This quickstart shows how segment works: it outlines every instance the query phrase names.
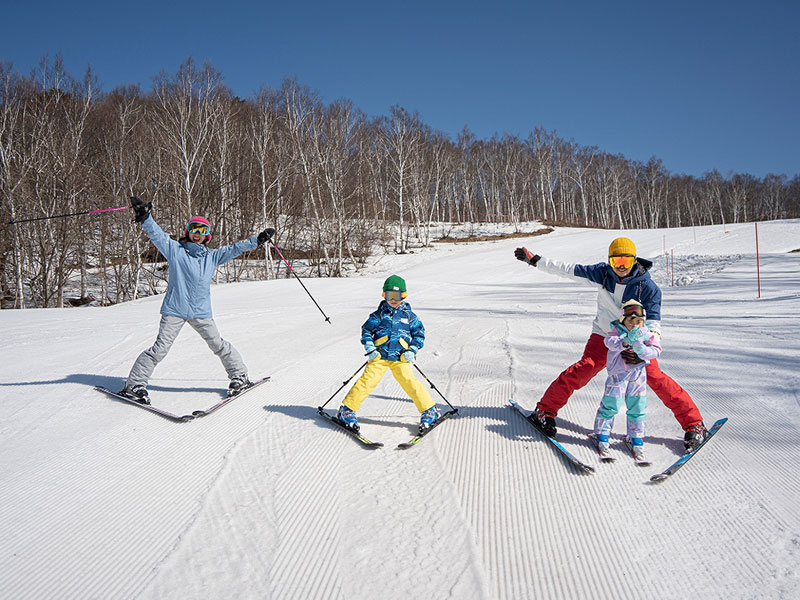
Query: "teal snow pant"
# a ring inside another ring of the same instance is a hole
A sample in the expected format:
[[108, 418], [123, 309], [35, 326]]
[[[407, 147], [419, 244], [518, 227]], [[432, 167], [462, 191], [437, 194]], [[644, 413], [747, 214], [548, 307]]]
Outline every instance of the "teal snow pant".
[[195, 319], [185, 319], [178, 317], [166, 315], [162, 315], [158, 335], [153, 346], [142, 352], [134, 363], [126, 382], [126, 387], [130, 388], [136, 385], [147, 385], [156, 365], [164, 359], [185, 323], [188, 323], [204, 339], [213, 353], [219, 357], [230, 379], [241, 376], [246, 376], [247, 369], [239, 352], [228, 342], [221, 337], [213, 318]]
[[632, 439], [641, 439], [645, 436], [646, 398], [647, 380], [645, 366], [641, 365], [622, 374], [609, 374], [605, 386], [604, 395], [596, 415], [594, 430], [595, 435], [602, 436], [607, 440], [611, 432], [615, 417], [624, 403], [627, 408], [627, 435]]

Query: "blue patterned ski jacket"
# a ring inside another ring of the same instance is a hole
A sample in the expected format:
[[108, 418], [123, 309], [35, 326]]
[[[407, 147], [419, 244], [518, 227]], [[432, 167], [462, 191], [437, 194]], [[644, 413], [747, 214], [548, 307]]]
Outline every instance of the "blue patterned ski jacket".
[[410, 346], [420, 349], [424, 346], [425, 332], [423, 323], [415, 314], [408, 303], [404, 302], [395, 310], [384, 300], [380, 304], [377, 310], [371, 314], [362, 326], [361, 343], [373, 342], [380, 354], [382, 359], [392, 361], [400, 361], [402, 353]]

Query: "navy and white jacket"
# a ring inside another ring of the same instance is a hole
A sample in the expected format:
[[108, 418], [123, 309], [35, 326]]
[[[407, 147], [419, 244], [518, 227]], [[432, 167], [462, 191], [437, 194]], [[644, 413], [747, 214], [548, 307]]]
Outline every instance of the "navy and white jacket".
[[380, 304], [377, 310], [369, 315], [368, 319], [362, 326], [361, 344], [372, 342], [380, 354], [383, 360], [400, 361], [402, 353], [412, 345], [418, 350], [423, 347], [425, 338], [425, 331], [423, 323], [415, 314], [407, 302], [404, 302], [394, 310], [384, 299]]
[[605, 337], [612, 321], [619, 320], [622, 304], [628, 300], [635, 299], [643, 305], [647, 316], [645, 324], [648, 329], [660, 335], [661, 301], [662, 294], [660, 289], [650, 276], [649, 270], [652, 266], [652, 262], [646, 259], [637, 257], [637, 263], [629, 276], [621, 281], [607, 262], [590, 265], [563, 263], [541, 257], [535, 267], [546, 272], [586, 283], [598, 289], [597, 304], [597, 313], [593, 323], [593, 332]]

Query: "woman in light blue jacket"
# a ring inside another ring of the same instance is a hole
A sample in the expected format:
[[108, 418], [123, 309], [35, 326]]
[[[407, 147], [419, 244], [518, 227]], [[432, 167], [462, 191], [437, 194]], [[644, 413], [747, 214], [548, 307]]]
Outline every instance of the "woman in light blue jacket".
[[143, 404], [150, 404], [146, 386], [156, 366], [166, 355], [184, 324], [189, 323], [200, 335], [222, 362], [230, 380], [228, 394], [232, 395], [251, 385], [241, 355], [230, 343], [222, 338], [213, 319], [210, 298], [210, 284], [217, 266], [224, 264], [243, 253], [261, 246], [274, 235], [274, 229], [266, 229], [257, 236], [217, 249], [208, 249], [207, 244], [211, 237], [211, 225], [204, 217], [195, 217], [187, 224], [185, 236], [176, 241], [170, 238], [156, 223], [150, 214], [152, 204], [133, 197], [130, 202], [137, 219], [155, 246], [167, 260], [169, 267], [168, 287], [160, 310], [162, 316], [158, 335], [154, 345], [141, 353], [132, 367], [121, 395]]

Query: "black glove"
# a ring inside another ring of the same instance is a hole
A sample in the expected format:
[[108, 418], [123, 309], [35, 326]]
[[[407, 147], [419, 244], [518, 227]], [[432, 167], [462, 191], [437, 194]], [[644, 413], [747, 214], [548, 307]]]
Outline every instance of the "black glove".
[[514, 252], [515, 257], [519, 260], [527, 263], [532, 266], [536, 266], [536, 264], [541, 258], [541, 256], [536, 254], [531, 253], [527, 248], [524, 247], [520, 248], [516, 248]]
[[131, 207], [135, 213], [135, 222], [142, 223], [149, 217], [152, 206], [152, 202], [148, 202], [146, 203], [142, 201], [137, 197], [131, 197]]
[[275, 230], [272, 228], [268, 228], [258, 234], [257, 241], [259, 247], [263, 246], [267, 241], [271, 241], [272, 236], [275, 234]]
[[625, 363], [634, 365], [639, 364], [645, 361], [639, 357], [631, 347], [621, 352], [621, 356]]

